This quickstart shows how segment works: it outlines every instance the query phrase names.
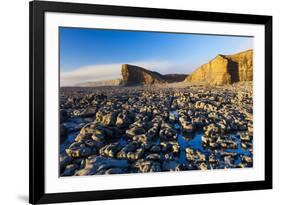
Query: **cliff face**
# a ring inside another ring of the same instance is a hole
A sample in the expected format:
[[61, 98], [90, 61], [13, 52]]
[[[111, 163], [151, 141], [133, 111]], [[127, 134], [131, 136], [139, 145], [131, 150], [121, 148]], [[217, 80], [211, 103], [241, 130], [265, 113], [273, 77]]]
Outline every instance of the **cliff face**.
[[253, 62], [252, 64], [253, 56], [253, 50], [248, 50], [243, 52], [232, 55], [219, 55], [209, 62], [201, 66], [197, 69], [189, 76], [184, 80], [187, 82], [200, 83], [204, 83], [214, 85], [222, 85], [229, 84], [241, 81], [252, 81], [253, 75]]
[[156, 72], [150, 71], [146, 69], [136, 66], [127, 64], [123, 64], [121, 70], [121, 72], [123, 79], [122, 83], [125, 85], [129, 85], [146, 84], [159, 84], [167, 82], [162, 78], [162, 75]]
[[253, 79], [253, 50], [249, 50], [236, 54], [232, 55], [228, 55], [225, 57], [231, 60], [231, 61], [236, 62], [238, 67], [238, 71], [239, 81], [252, 81]]

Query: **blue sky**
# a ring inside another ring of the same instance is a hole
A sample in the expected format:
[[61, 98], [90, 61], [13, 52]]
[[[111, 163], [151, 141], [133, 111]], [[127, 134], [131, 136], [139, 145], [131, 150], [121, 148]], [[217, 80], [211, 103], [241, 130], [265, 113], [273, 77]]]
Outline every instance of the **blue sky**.
[[[67, 75], [72, 74], [72, 78], [81, 74], [81, 69], [83, 74], [89, 76], [80, 80], [83, 81], [90, 81], [105, 80], [107, 76], [113, 78], [108, 73], [116, 70], [116, 74], [120, 70], [121, 64], [126, 63], [136, 64], [140, 66], [146, 66], [147, 69], [157, 71], [164, 74], [171, 73], [190, 73], [202, 64], [206, 63], [218, 54], [233, 54], [245, 50], [253, 48], [253, 38], [249, 37], [224, 36], [218, 35], [179, 34], [173, 33], [148, 32], [134, 31], [107, 30], [76, 28], [61, 28], [60, 29], [60, 68], [62, 73]], [[91, 69], [94, 73], [91, 77]], [[96, 68], [98, 72], [93, 71]], [[100, 78], [100, 75], [105, 76]], [[65, 84], [71, 84], [70, 82]]]

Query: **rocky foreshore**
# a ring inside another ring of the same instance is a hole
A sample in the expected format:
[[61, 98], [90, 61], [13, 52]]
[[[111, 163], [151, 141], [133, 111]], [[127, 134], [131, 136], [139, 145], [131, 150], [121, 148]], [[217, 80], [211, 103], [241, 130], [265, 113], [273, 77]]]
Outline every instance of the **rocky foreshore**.
[[78, 176], [102, 174], [141, 173], [150, 172], [219, 169], [253, 167], [253, 128], [252, 109], [253, 105], [252, 92], [252, 84], [247, 82], [224, 86], [210, 86], [190, 85], [180, 88], [165, 86], [104, 87], [94, 88], [61, 88], [60, 93], [60, 176]]

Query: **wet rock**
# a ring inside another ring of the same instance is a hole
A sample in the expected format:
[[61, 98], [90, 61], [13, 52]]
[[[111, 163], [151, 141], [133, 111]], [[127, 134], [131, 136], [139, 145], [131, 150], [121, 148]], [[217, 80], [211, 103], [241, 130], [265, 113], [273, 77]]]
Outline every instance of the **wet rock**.
[[168, 161], [163, 161], [162, 166], [162, 170], [165, 171], [180, 171], [181, 169], [181, 165], [178, 161], [172, 160], [166, 160]]
[[131, 119], [130, 118], [127, 114], [123, 113], [119, 113], [116, 119], [116, 126], [121, 128], [126, 127], [131, 123]]
[[215, 155], [213, 154], [210, 155], [208, 161], [209, 159], [209, 163], [214, 164], [216, 164], [218, 161]]
[[143, 144], [147, 144], [149, 140], [150, 141], [151, 140], [146, 134], [143, 134], [139, 135], [133, 136], [133, 141], [142, 143]]
[[169, 120], [171, 123], [175, 123], [177, 120], [177, 115], [173, 113], [170, 113], [169, 116]]
[[253, 127], [254, 126], [250, 125], [248, 127], [248, 132], [252, 134], [253, 132]]
[[210, 124], [206, 126], [203, 128], [205, 131], [204, 135], [205, 133], [205, 135], [210, 137], [211, 136], [216, 135], [214, 134], [220, 133], [219, 130], [220, 132], [220, 128], [214, 124], [212, 124], [214, 123]]
[[112, 157], [112, 158], [116, 157], [117, 154], [121, 149], [122, 148], [119, 143], [113, 143], [106, 145], [99, 150], [100, 155], [107, 157]]
[[219, 143], [219, 144], [221, 148], [226, 149], [237, 149], [237, 145], [238, 146], [236, 142], [231, 140], [224, 140]]
[[104, 131], [99, 129], [95, 129], [93, 132], [93, 134], [91, 136], [92, 140], [99, 142], [104, 142], [105, 140], [105, 136]]
[[61, 176], [73, 176], [75, 172], [79, 167], [77, 164], [70, 164], [66, 166], [63, 173], [62, 172]]
[[97, 148], [98, 149], [102, 147], [103, 145], [103, 143], [101, 142], [90, 139], [88, 139], [84, 141], [84, 144], [89, 147], [93, 148]]
[[241, 141], [248, 142], [252, 140], [252, 138], [249, 134], [245, 133], [241, 134], [240, 133], [240, 137]]
[[89, 133], [81, 133], [81, 132], [76, 136], [75, 141], [78, 142], [82, 142], [86, 140], [91, 139], [91, 134]]
[[190, 123], [191, 124], [185, 123], [180, 124], [182, 125], [183, 132], [190, 133], [192, 133], [194, 130], [194, 128], [192, 124]]
[[200, 163], [199, 168], [201, 170], [207, 170], [208, 168], [207, 164], [203, 162], [204, 163]]
[[204, 154], [197, 150], [194, 150], [190, 148], [186, 148], [186, 159], [190, 161], [203, 162], [207, 161], [206, 160], [206, 158]]
[[150, 148], [150, 152], [153, 153], [159, 153], [161, 151], [161, 147], [158, 145], [154, 145]]
[[91, 106], [88, 107], [82, 111], [79, 115], [79, 117], [94, 117], [97, 111], [97, 108], [95, 107], [89, 107]]
[[225, 135], [220, 135], [217, 134], [209, 136], [203, 135], [201, 138], [203, 145], [209, 147], [213, 149], [219, 148], [224, 149], [237, 149], [238, 147], [238, 143], [232, 139], [232, 138]]
[[105, 174], [123, 174], [128, 172], [128, 170], [127, 169], [115, 168], [111, 168], [107, 170], [106, 169]]
[[[60, 159], [60, 171], [62, 175], [68, 165], [74, 164], [79, 167], [74, 170], [74, 174], [80, 175], [95, 174], [115, 174], [157, 171], [198, 170], [246, 167], [253, 167], [253, 131], [252, 86], [250, 82], [243, 84], [235, 84], [227, 86], [218, 86], [186, 85], [181, 88], [177, 85], [153, 86], [142, 86], [99, 88], [61, 88], [60, 109], [65, 111], [67, 117], [62, 124], [68, 132], [59, 134], [63, 140], [67, 137], [68, 141], [61, 140], [64, 150], [60, 150], [60, 153], [67, 152], [65, 159]], [[95, 157], [103, 157], [103, 164], [107, 164], [108, 160], [124, 160], [128, 163], [126, 167], [96, 167], [93, 163]], [[73, 174], [73, 169], [70, 165], [66, 175]], [[70, 146], [66, 145], [76, 135], [75, 140]], [[84, 114], [91, 114], [84, 118]]]
[[104, 133], [106, 139], [111, 139], [116, 138], [118, 133], [118, 129], [117, 129], [113, 127], [103, 127], [100, 126], [96, 128], [103, 131], [102, 132]]
[[[97, 174], [103, 170], [107, 170], [115, 168], [124, 169], [124, 170], [128, 169], [129, 165], [128, 161], [127, 160], [123, 160], [108, 158], [101, 156], [96, 156], [95, 155], [88, 157], [86, 160], [86, 164], [84, 169], [81, 169], [75, 172], [74, 176], [79, 176], [92, 175]], [[107, 171], [110, 172], [112, 171]]]
[[162, 124], [161, 131], [160, 129], [159, 135], [162, 140], [178, 139], [177, 138], [177, 133], [172, 127], [172, 126], [166, 123], [167, 124]]
[[181, 116], [179, 119], [181, 127], [183, 132], [190, 133], [192, 133], [194, 130], [194, 128], [191, 122], [189, 122], [185, 116]]
[[164, 160], [174, 160], [175, 158], [175, 153], [169, 152], [167, 153], [163, 153], [164, 155]]
[[143, 173], [152, 172], [160, 172], [161, 170], [161, 164], [158, 162], [156, 162], [154, 161], [141, 159], [139, 160], [135, 163], [135, 167], [139, 170], [137, 171]]
[[231, 156], [233, 158], [237, 156], [238, 154], [235, 152], [230, 152], [220, 151], [219, 154], [224, 157], [225, 156]]
[[151, 138], [153, 138], [157, 137], [157, 136], [159, 132], [159, 125], [157, 124], [155, 125], [147, 131], [147, 135]]
[[252, 157], [244, 156], [241, 157], [241, 158], [243, 162], [249, 163], [253, 163], [253, 161]]
[[146, 133], [146, 130], [140, 127], [134, 127], [126, 130], [126, 135], [130, 137], [133, 137], [137, 135], [141, 135]]
[[97, 125], [93, 123], [89, 123], [87, 124], [83, 127], [81, 129], [79, 135], [77, 135], [77, 138], [76, 136], [75, 141], [80, 142], [82, 142], [87, 139], [90, 139], [92, 135], [95, 130], [95, 126]]
[[134, 141], [129, 143], [120, 150], [117, 155], [117, 158], [123, 159], [136, 160], [140, 158], [144, 152], [144, 149], [136, 142]]
[[170, 152], [174, 153], [178, 153], [180, 149], [180, 147], [178, 143], [179, 142], [173, 141], [165, 141], [167, 142], [162, 142], [160, 143], [161, 147], [161, 151], [165, 153]]
[[232, 156], [228, 155], [226, 156], [224, 156], [224, 163], [225, 163], [227, 167], [233, 167], [234, 165], [234, 158]]
[[241, 145], [242, 149], [247, 150], [245, 149], [249, 149], [249, 151], [252, 149], [253, 145], [251, 142], [241, 142]]
[[157, 161], [161, 161], [161, 157], [160, 154], [154, 153], [150, 154], [148, 154], [145, 158], [145, 159], [150, 160]]
[[80, 147], [72, 147], [68, 149], [65, 150], [68, 156], [75, 158], [81, 157], [85, 157], [91, 155], [92, 153], [92, 149], [88, 147], [84, 146], [86, 147], [78, 146]]
[[116, 112], [113, 112], [109, 113], [103, 116], [102, 120], [101, 124], [102, 122], [102, 125], [106, 126], [110, 126], [114, 125], [116, 121], [116, 117], [117, 113]]
[[72, 158], [65, 154], [60, 154], [59, 159], [60, 166], [60, 170], [62, 170], [68, 165], [72, 163]]

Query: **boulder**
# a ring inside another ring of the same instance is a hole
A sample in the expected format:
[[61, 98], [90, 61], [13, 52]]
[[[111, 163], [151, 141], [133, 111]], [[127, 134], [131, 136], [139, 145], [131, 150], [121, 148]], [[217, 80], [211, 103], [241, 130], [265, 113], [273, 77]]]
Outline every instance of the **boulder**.
[[92, 154], [92, 149], [88, 147], [84, 146], [86, 147], [72, 147], [65, 150], [68, 156], [75, 158], [84, 157], [86, 157]]
[[110, 113], [103, 115], [102, 122], [101, 121], [102, 125], [107, 126], [111, 126], [115, 125], [117, 113], [115, 112], [110, 112]]
[[103, 147], [99, 149], [100, 156], [101, 155], [107, 157], [112, 157], [112, 158], [116, 157], [117, 154], [121, 149], [122, 148], [120, 144], [118, 143], [112, 143], [107, 145], [106, 145]]
[[138, 171], [142, 173], [153, 172], [160, 172], [161, 170], [161, 164], [158, 162], [157, 162], [150, 160], [141, 159], [137, 161], [136, 162], [134, 166], [138, 169]]
[[133, 127], [131, 128], [126, 130], [126, 135], [129, 137], [133, 137], [137, 135], [141, 135], [146, 133], [146, 130], [144, 128], [140, 127]]

